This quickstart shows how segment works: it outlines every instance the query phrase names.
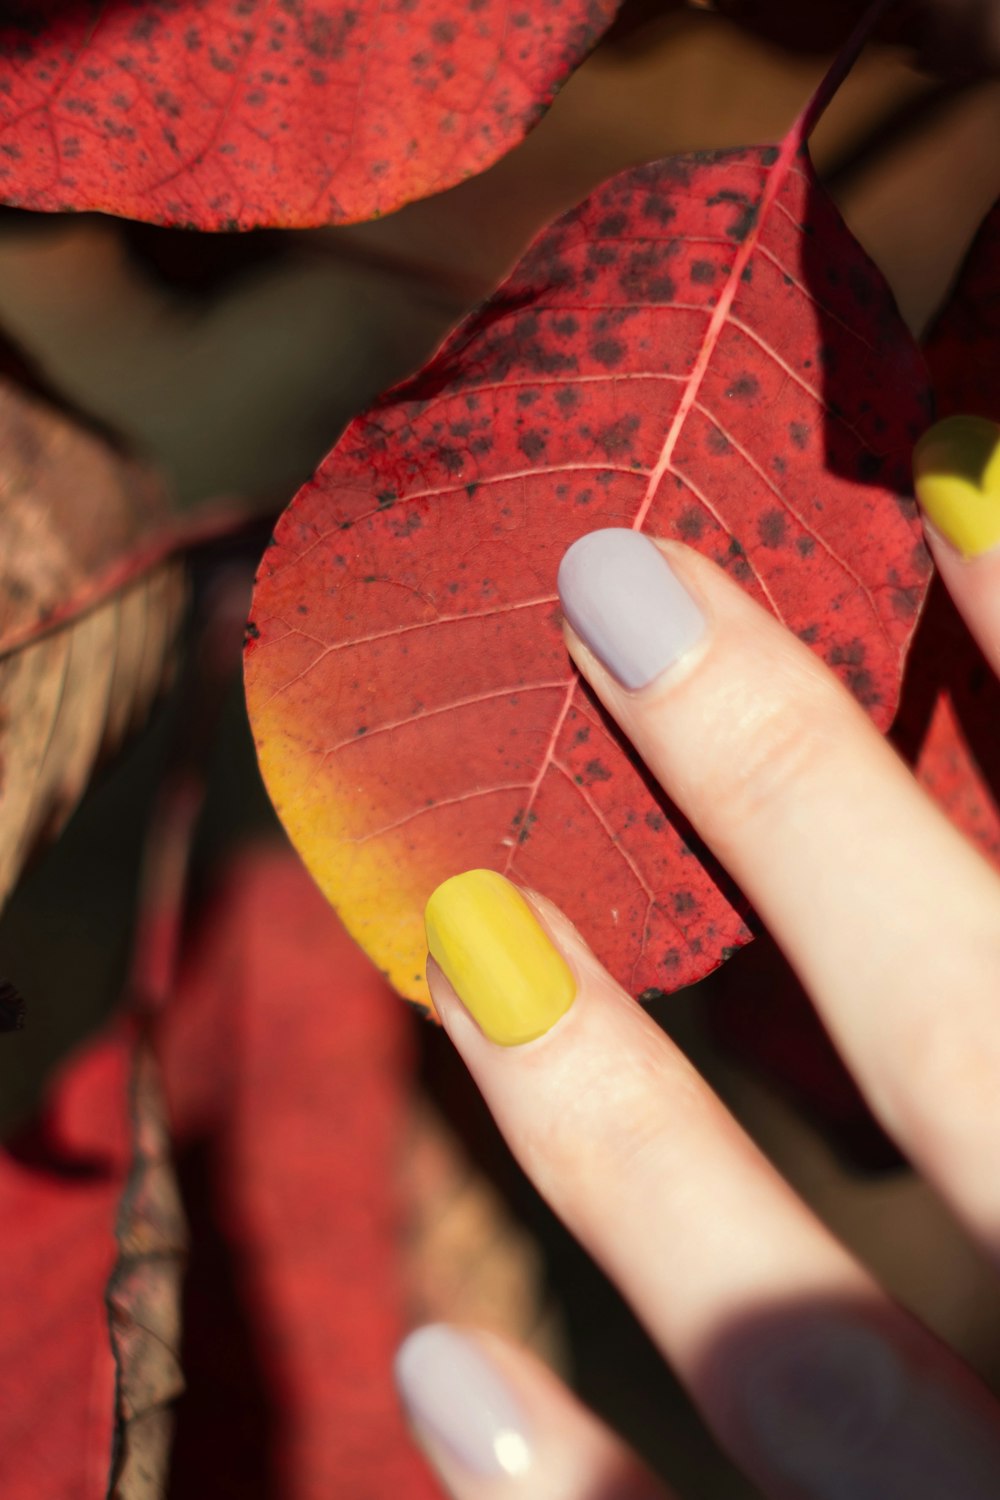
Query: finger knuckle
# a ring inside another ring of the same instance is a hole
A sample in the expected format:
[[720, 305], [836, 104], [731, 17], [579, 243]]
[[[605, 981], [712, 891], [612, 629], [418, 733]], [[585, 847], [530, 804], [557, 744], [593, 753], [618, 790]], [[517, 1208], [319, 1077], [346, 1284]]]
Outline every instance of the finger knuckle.
[[[560, 1089], [560, 1105], [529, 1131], [525, 1141], [528, 1170], [550, 1202], [570, 1211], [575, 1219], [594, 1199], [595, 1187], [624, 1200], [648, 1192], [652, 1180], [662, 1184], [664, 1172], [669, 1173], [670, 1144], [690, 1129], [704, 1110], [706, 1092], [694, 1072], [681, 1060], [665, 1055], [661, 1036], [650, 1033], [625, 1038], [611, 1068], [605, 1055], [577, 1058], [572, 1088]], [[669, 1097], [672, 1129], [667, 1129], [664, 1100]]]
[[702, 830], [720, 847], [725, 845], [731, 831], [743, 829], [791, 800], [805, 781], [813, 776], [830, 756], [829, 706], [813, 692], [784, 693], [763, 699], [743, 691], [734, 703], [727, 704], [694, 771]]

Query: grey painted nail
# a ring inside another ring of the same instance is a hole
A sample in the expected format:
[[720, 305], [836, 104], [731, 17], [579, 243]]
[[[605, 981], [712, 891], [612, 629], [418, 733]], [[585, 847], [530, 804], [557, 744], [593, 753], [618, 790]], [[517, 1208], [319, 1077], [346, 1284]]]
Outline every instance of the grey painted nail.
[[457, 1461], [473, 1473], [486, 1477], [515, 1476], [524, 1473], [531, 1463], [532, 1451], [526, 1422], [515, 1397], [499, 1371], [472, 1337], [441, 1323], [418, 1329], [402, 1343], [396, 1357], [395, 1374], [398, 1391], [413, 1420], [446, 1448]]
[[637, 689], [649, 684], [702, 638], [706, 629], [705, 616], [655, 545], [646, 535], [628, 529], [605, 529], [586, 534], [571, 545], [563, 557], [558, 574], [558, 588], [564, 612], [572, 628], [614, 677], [626, 688]]

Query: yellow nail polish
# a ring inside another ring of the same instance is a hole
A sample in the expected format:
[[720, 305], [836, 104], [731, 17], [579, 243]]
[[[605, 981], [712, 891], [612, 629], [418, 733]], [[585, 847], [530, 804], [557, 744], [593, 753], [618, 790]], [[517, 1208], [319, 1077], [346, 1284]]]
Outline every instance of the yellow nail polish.
[[961, 415], [947, 418], [931, 427], [917, 443], [914, 452], [914, 477], [917, 499], [934, 528], [967, 558], [980, 556], [1000, 544], [1000, 425], [986, 418]]
[[568, 1009], [575, 998], [576, 985], [569, 967], [516, 887], [494, 871], [479, 868], [445, 880], [432, 894], [424, 911], [428, 949], [483, 1032], [493, 1041], [506, 1046], [522, 1044], [545, 1034]]

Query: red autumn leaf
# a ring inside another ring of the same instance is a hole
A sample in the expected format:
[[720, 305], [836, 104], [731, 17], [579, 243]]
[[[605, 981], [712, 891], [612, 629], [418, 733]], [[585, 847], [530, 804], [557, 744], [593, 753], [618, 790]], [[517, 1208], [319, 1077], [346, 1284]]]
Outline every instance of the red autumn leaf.
[[260, 1499], [280, 1493], [282, 1500], [384, 1500], [388, 1495], [427, 1500], [439, 1493], [405, 1432], [391, 1380], [392, 1354], [403, 1332], [400, 1210], [396, 1198], [405, 1094], [412, 1072], [405, 1013], [341, 928], [297, 861], [284, 850], [243, 851], [204, 910], [184, 956], [176, 997], [160, 1021], [160, 1054], [177, 1143], [179, 1173], [191, 1222], [192, 1256], [186, 1295], [184, 1363], [188, 1392], [178, 1411], [171, 1494]]
[[424, 998], [421, 904], [437, 881], [467, 866], [490, 866], [545, 890], [581, 924], [605, 963], [635, 993], [698, 980], [747, 937], [741, 900], [608, 725], [570, 668], [561, 637], [554, 582], [561, 551], [582, 532], [612, 524], [683, 538], [720, 563], [831, 663], [884, 730], [894, 714], [903, 661], [924, 595], [929, 565], [908, 493], [911, 444], [928, 420], [924, 369], [884, 283], [817, 184], [804, 145], [805, 117], [779, 147], [697, 153], [616, 176], [542, 234], [495, 296], [451, 336], [427, 368], [356, 421], [280, 521], [259, 573], [245, 659], [248, 701], [261, 764], [273, 800], [300, 853], [350, 929], [405, 996]]
[[86, 0], [21, 0], [0, 17], [0, 192], [8, 203], [41, 211], [98, 210], [161, 223], [217, 230], [273, 225], [299, 227], [372, 218], [482, 171], [522, 140], [618, 9], [616, 0], [568, 0], [536, 10], [495, 0], [398, 0], [372, 7], [335, 0]]
[[[152, 1084], [148, 1059], [133, 1073], [134, 1034], [121, 1025], [79, 1054], [58, 1079], [41, 1120], [5, 1145], [0, 1156], [0, 1214], [4, 1227], [3, 1288], [0, 1303], [0, 1486], [4, 1500], [48, 1500], [71, 1495], [81, 1500], [138, 1500], [137, 1466], [153, 1481], [164, 1457], [165, 1403], [178, 1389], [175, 1298], [178, 1270], [178, 1224], [163, 1158], [150, 1150], [157, 1128], [147, 1110]], [[135, 1160], [136, 1144], [147, 1147], [145, 1159]], [[142, 1086], [134, 1092], [129, 1083], [138, 1076]]]

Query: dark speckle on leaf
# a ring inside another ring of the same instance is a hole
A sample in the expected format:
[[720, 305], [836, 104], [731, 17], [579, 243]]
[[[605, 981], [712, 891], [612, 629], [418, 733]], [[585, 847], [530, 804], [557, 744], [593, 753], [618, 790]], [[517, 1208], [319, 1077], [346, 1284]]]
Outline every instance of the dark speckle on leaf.
[[537, 461], [545, 451], [546, 441], [544, 437], [536, 431], [530, 431], [521, 434], [518, 439], [518, 446], [521, 452], [531, 461]]
[[705, 514], [699, 506], [689, 506], [679, 516], [676, 523], [677, 532], [680, 538], [687, 542], [694, 542], [700, 539], [704, 531], [705, 523]]
[[676, 217], [676, 210], [666, 197], [659, 194], [650, 194], [643, 203], [642, 212], [645, 217], [654, 220], [664, 226]]
[[731, 189], [721, 189], [706, 201], [710, 207], [728, 203], [735, 205], [740, 211], [728, 224], [725, 231], [728, 237], [738, 242], [744, 241], [756, 224], [759, 210], [759, 204], [750, 200], [745, 193]]
[[872, 483], [877, 480], [884, 466], [884, 457], [864, 449], [859, 455], [857, 463], [857, 476], [864, 483]]
[[774, 509], [764, 513], [759, 519], [758, 528], [760, 539], [763, 546], [770, 548], [780, 548], [784, 542], [787, 524], [785, 514], [780, 510]]
[[593, 759], [586, 764], [584, 769], [588, 780], [592, 782], [596, 781], [601, 782], [610, 781], [612, 773], [599, 759]]
[[625, 346], [620, 340], [610, 337], [599, 339], [593, 346], [591, 352], [596, 362], [608, 368], [614, 368], [622, 362], [626, 351]]
[[733, 400], [750, 401], [759, 393], [759, 384], [756, 378], [748, 372], [743, 372], [725, 392], [727, 398]]

